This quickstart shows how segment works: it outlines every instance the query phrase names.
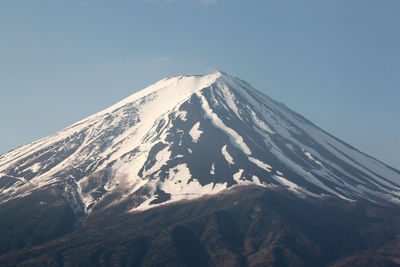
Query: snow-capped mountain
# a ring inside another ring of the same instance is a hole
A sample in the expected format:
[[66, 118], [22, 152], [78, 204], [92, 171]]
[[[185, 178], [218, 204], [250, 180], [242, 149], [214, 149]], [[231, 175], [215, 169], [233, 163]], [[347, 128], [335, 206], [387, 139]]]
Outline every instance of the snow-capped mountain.
[[5, 202], [44, 188], [62, 190], [65, 196], [75, 208], [87, 213], [98, 207], [105, 207], [126, 201], [128, 210], [144, 210], [163, 203], [194, 198], [208, 194], [215, 194], [239, 185], [252, 184], [265, 187], [286, 189], [301, 196], [322, 197], [333, 196], [352, 201], [362, 199], [400, 203], [400, 172], [363, 153], [332, 136], [288, 108], [257, 91], [244, 81], [221, 72], [203, 76], [185, 76], [166, 78], [138, 92], [105, 110], [88, 117], [53, 135], [23, 146], [0, 156], [0, 201]]

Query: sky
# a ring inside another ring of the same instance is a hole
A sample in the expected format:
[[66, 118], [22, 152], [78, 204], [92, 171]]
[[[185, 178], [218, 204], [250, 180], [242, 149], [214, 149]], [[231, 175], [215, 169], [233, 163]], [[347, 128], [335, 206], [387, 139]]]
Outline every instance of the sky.
[[0, 154], [27, 143], [52, 134], [80, 120], [109, 106], [164, 77], [188, 74], [205, 74], [220, 70], [249, 82], [252, 86], [304, 116], [323, 129], [368, 154], [400, 170], [400, 15], [400, 1], [340, 0], [284, 0], [112, 0], [0, 0]]

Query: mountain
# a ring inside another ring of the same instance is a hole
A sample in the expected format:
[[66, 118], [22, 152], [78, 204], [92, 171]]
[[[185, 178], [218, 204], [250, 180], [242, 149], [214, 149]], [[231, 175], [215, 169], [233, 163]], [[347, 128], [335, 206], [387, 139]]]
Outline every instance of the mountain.
[[360, 152], [325, 132], [283, 105], [258, 92], [246, 83], [221, 72], [205, 76], [183, 76], [164, 79], [127, 98], [107, 109], [83, 120], [53, 135], [1, 155], [0, 166], [1, 197], [3, 201], [29, 194], [42, 188], [64, 188], [66, 196], [86, 214], [106, 200], [109, 206], [126, 199], [134, 199], [131, 209], [142, 210], [161, 203], [197, 197], [206, 194], [214, 194], [236, 185], [253, 184], [269, 187], [283, 187], [298, 194], [316, 197], [335, 196], [352, 201], [362, 198], [374, 201], [383, 200], [400, 204], [400, 172]]
[[[185, 255], [192, 255], [205, 265], [217, 262], [210, 253], [204, 251], [203, 236], [209, 223], [218, 225], [217, 229], [209, 228], [220, 235], [214, 242], [229, 244], [218, 258], [226, 256], [239, 265], [251, 265], [245, 253], [246, 242], [259, 242], [272, 242], [271, 235], [277, 235], [279, 247], [292, 250], [279, 256], [274, 252], [277, 244], [257, 256], [259, 262], [268, 257], [279, 266], [279, 257], [292, 257], [293, 261], [285, 264], [324, 264], [363, 249], [393, 248], [398, 227], [398, 206], [400, 202], [400, 172], [365, 154], [322, 130], [303, 117], [251, 87], [248, 83], [224, 73], [218, 72], [205, 76], [183, 76], [166, 78], [132, 95], [107, 109], [80, 121], [53, 135], [20, 147], [0, 156], [0, 214], [4, 219], [0, 224], [0, 253], [6, 253], [0, 260], [13, 265], [21, 261], [39, 257], [37, 264], [62, 264], [66, 260], [72, 265], [84, 264], [64, 255], [80, 254], [70, 246], [82, 249], [84, 243], [93, 250], [110, 246], [116, 242], [111, 236], [119, 236], [118, 242], [129, 242], [118, 253], [126, 254], [129, 249], [141, 251], [132, 262], [143, 264], [143, 257], [156, 247], [163, 247], [162, 242], [149, 245], [151, 238], [165, 238], [165, 248], [173, 248], [176, 257], [167, 263], [194, 265], [185, 261]], [[362, 254], [343, 260], [343, 264], [356, 261], [395, 263], [375, 251], [373, 260]], [[321, 217], [313, 222], [292, 217], [291, 213], [301, 216], [324, 216], [336, 221], [340, 227], [329, 230], [332, 225]], [[351, 239], [349, 245], [331, 259], [325, 250], [337, 248], [346, 237]], [[153, 258], [144, 265], [157, 265], [157, 259], [168, 252], [153, 252]], [[341, 237], [331, 242], [314, 236], [308, 225], [312, 225], [323, 238]], [[98, 262], [85, 258], [76, 258], [95, 265], [114, 265], [99, 252], [108, 261]], [[278, 238], [294, 238], [298, 244], [286, 245]], [[370, 238], [365, 234], [373, 231], [377, 225], [384, 227]], [[195, 251], [185, 253], [185, 245], [190, 243]], [[247, 240], [244, 236], [249, 235], [249, 227], [255, 231]], [[132, 234], [131, 239], [122, 236], [125, 231]], [[160, 214], [169, 214], [170, 218], [159, 219]], [[119, 220], [131, 222], [132, 229]], [[292, 211], [296, 207], [305, 212], [301, 213]], [[271, 201], [278, 206], [272, 206], [264, 201]], [[330, 236], [324, 235], [322, 229], [326, 229]], [[101, 229], [108, 229], [110, 234], [104, 233]], [[237, 224], [230, 228], [229, 221]], [[328, 215], [327, 210], [338, 216]], [[256, 233], [262, 233], [259, 241]], [[92, 234], [100, 238], [92, 240]], [[273, 228], [264, 229], [263, 224]], [[68, 245], [64, 248], [60, 240]], [[50, 255], [47, 251], [58, 251]], [[19, 249], [26, 249], [13, 255]], [[134, 230], [143, 228], [143, 232]]]

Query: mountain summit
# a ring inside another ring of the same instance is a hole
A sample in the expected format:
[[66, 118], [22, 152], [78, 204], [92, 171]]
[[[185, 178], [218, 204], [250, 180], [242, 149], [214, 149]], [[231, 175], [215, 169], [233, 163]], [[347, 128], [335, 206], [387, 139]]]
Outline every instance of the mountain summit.
[[6, 202], [44, 189], [60, 191], [77, 212], [84, 216], [96, 209], [102, 209], [123, 203], [128, 211], [144, 210], [161, 204], [213, 194], [239, 186], [252, 184], [258, 186], [291, 191], [301, 197], [325, 198], [336, 197], [350, 201], [364, 199], [374, 202], [400, 203], [400, 172], [359, 151], [322, 130], [306, 119], [251, 87], [248, 83], [221, 72], [203, 76], [183, 76], [166, 78], [130, 96], [109, 108], [80, 121], [53, 135], [23, 146], [0, 156], [0, 202]]

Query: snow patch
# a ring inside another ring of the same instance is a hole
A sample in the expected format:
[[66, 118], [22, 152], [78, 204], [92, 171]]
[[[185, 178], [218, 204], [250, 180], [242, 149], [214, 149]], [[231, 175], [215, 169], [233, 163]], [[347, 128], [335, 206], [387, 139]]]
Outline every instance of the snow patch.
[[211, 175], [215, 175], [215, 165], [213, 162], [211, 168], [210, 173]]
[[197, 179], [192, 177], [189, 169], [186, 164], [181, 164], [169, 170], [169, 178], [160, 184], [160, 188], [165, 192], [171, 194], [171, 201], [175, 201], [183, 199], [190, 199], [198, 197], [203, 195], [210, 194], [214, 194], [226, 189], [228, 183], [210, 183], [206, 185], [201, 185]]
[[41, 167], [42, 164], [39, 162], [38, 162], [34, 164], [25, 170], [31, 170], [33, 174], [34, 173], [35, 173], [39, 171]]
[[267, 171], [267, 172], [271, 172], [272, 167], [269, 165], [257, 159], [252, 157], [248, 157], [249, 160], [261, 168]]
[[250, 185], [255, 184], [263, 186], [260, 182], [257, 176], [252, 176], [252, 181], [247, 180], [244, 178], [242, 178], [244, 171], [243, 169], [239, 169], [239, 171], [234, 174], [233, 177], [233, 178], [236, 182], [238, 186], [243, 185]]
[[197, 122], [191, 129], [189, 132], [190, 135], [194, 143], [195, 143], [199, 140], [200, 136], [200, 135], [204, 132], [199, 129], [200, 123], [201, 122]]
[[322, 167], [323, 167], [322, 163], [319, 161], [315, 159], [314, 158], [311, 154], [311, 153], [306, 151], [303, 149], [301, 149], [305, 155], [306, 155], [308, 159], [314, 162]]
[[239, 169], [239, 171], [233, 175], [233, 179], [239, 184], [241, 181], [240, 177], [241, 178], [244, 171], [243, 169]]
[[229, 164], [233, 165], [235, 164], [232, 157], [227, 151], [227, 145], [224, 145], [221, 150], [222, 155], [224, 156], [226, 160]]
[[276, 180], [280, 182], [282, 185], [287, 186], [290, 190], [298, 192], [299, 191], [301, 191], [301, 187], [294, 183], [281, 176], [277, 175], [276, 175], [273, 177], [277, 179]]
[[252, 115], [253, 122], [266, 132], [271, 133], [269, 134], [274, 134], [276, 133], [272, 130], [271, 129], [265, 122], [258, 118], [256, 113], [252, 110], [250, 110]]
[[185, 111], [177, 111], [175, 115], [176, 117], [182, 119], [180, 120], [185, 121], [187, 120], [186, 115], [187, 117], [187, 112]]
[[148, 170], [146, 170], [146, 174], [151, 174], [161, 169], [162, 166], [170, 159], [171, 153], [168, 146], [167, 146], [156, 154], [155, 159], [155, 164]]
[[258, 185], [262, 185], [258, 177], [254, 175], [252, 177], [253, 184], [254, 183]]

